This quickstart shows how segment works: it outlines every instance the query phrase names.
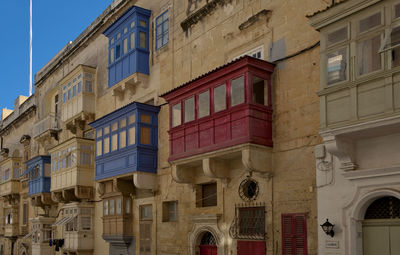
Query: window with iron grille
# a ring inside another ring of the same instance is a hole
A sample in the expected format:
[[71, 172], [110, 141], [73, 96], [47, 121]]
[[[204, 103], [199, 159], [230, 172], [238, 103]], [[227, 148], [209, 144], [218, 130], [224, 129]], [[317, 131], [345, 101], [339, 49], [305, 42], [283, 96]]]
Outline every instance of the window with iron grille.
[[307, 235], [306, 218], [306, 214], [302, 213], [297, 214], [282, 214], [282, 255], [307, 255]]
[[242, 207], [244, 208], [239, 208], [239, 235], [243, 237], [252, 236], [259, 237], [263, 240], [265, 233], [265, 208], [263, 207]]
[[235, 217], [230, 227], [229, 232], [230, 236], [235, 239], [260, 240], [265, 240], [266, 236], [265, 225], [265, 204], [261, 203], [248, 203], [244, 204], [235, 204]]
[[388, 196], [389, 197], [384, 197], [376, 200], [369, 206], [365, 214], [365, 219], [396, 219], [400, 218], [400, 200], [394, 197]]

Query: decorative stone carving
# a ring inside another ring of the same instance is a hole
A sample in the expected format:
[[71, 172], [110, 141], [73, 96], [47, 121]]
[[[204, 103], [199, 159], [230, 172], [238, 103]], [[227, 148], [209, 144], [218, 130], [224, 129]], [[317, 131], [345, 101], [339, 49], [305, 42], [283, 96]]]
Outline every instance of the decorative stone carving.
[[343, 171], [355, 170], [357, 167], [355, 156], [354, 142], [349, 139], [341, 138], [337, 136], [332, 135], [330, 136], [325, 136], [324, 139], [325, 146], [328, 152], [332, 154], [338, 158], [341, 164], [340, 169], [345, 170]]
[[218, 214], [212, 214], [208, 215], [201, 215], [195, 216], [191, 218], [192, 222], [194, 223], [191, 231], [188, 236], [189, 248], [189, 255], [196, 255], [196, 248], [200, 243], [201, 238], [204, 233], [209, 232], [213, 235], [216, 241], [216, 244], [218, 248], [218, 254], [225, 254], [225, 246], [226, 242], [224, 234], [218, 227], [218, 220], [221, 216]]

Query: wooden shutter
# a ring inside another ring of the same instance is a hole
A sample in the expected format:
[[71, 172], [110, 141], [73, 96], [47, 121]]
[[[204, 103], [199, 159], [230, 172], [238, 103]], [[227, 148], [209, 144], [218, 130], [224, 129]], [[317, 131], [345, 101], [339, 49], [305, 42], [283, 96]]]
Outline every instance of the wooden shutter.
[[307, 242], [306, 214], [282, 214], [282, 255], [307, 255]]

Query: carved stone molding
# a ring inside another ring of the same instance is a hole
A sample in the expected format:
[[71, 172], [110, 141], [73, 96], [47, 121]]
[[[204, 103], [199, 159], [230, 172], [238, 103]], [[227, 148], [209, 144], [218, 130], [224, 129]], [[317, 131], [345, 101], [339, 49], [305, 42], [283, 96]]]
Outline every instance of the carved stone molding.
[[211, 214], [209, 215], [200, 215], [191, 217], [191, 221], [193, 222], [193, 226], [191, 232], [189, 232], [188, 240], [189, 244], [189, 255], [196, 255], [196, 248], [200, 243], [200, 241], [204, 233], [209, 232], [213, 235], [216, 241], [217, 248], [218, 250], [218, 254], [226, 254], [225, 247], [226, 242], [224, 233], [219, 229], [218, 224], [218, 220], [221, 216], [217, 214]]

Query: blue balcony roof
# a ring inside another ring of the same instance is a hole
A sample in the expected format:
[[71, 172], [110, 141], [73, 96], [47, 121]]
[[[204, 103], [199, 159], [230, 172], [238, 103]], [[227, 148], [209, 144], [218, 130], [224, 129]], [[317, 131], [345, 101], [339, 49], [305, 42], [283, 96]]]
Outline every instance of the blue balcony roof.
[[132, 6], [120, 17], [103, 32], [104, 35], [108, 37], [112, 36], [116, 31], [134, 15], [138, 15], [138, 14], [149, 18], [151, 14], [151, 11], [137, 6]]
[[133, 102], [89, 124], [96, 129], [96, 154], [95, 161], [96, 165], [95, 180], [98, 180], [132, 173], [137, 171], [153, 173], [157, 172], [158, 131], [158, 114], [161, 107], [135, 102]]

